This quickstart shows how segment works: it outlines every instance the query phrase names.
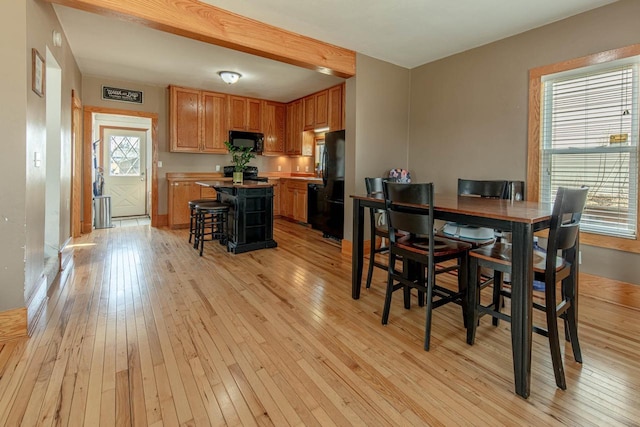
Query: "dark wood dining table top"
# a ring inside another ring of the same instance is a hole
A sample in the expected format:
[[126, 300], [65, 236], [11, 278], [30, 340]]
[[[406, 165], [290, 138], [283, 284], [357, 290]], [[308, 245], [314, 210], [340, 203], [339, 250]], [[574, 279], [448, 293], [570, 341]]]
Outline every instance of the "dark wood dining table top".
[[[552, 204], [526, 201], [514, 201], [503, 199], [498, 199], [442, 194], [435, 194], [434, 199], [434, 209], [440, 212], [448, 212], [465, 215], [495, 219], [499, 220], [534, 224], [543, 221], [549, 221], [552, 210]], [[366, 195], [351, 195], [351, 198], [363, 200], [375, 200], [384, 201], [383, 193], [373, 193]], [[424, 207], [424, 205], [420, 205], [406, 204], [407, 206]]]

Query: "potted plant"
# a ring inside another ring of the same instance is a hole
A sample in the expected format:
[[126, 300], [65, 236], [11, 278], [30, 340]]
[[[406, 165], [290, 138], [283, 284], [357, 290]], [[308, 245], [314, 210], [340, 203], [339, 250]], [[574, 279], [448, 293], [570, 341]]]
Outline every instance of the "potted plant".
[[243, 172], [246, 166], [251, 159], [255, 158], [255, 154], [252, 152], [250, 147], [242, 147], [232, 146], [227, 140], [225, 144], [227, 148], [232, 155], [232, 162], [234, 167], [233, 178], [233, 183], [242, 183], [243, 179]]

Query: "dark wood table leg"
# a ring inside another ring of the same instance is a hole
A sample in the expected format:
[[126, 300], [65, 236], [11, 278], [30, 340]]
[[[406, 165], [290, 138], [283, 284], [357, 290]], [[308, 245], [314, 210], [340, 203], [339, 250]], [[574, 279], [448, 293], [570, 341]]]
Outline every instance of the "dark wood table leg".
[[524, 398], [528, 398], [530, 391], [531, 357], [532, 341], [532, 293], [533, 279], [532, 250], [533, 232], [531, 224], [521, 223], [514, 223], [513, 230], [512, 265], [512, 306], [511, 310], [512, 324], [512, 349], [514, 368], [515, 392]]
[[364, 253], [363, 246], [364, 222], [364, 210], [359, 199], [353, 199], [353, 208], [352, 251], [352, 299], [359, 299], [361, 286]]

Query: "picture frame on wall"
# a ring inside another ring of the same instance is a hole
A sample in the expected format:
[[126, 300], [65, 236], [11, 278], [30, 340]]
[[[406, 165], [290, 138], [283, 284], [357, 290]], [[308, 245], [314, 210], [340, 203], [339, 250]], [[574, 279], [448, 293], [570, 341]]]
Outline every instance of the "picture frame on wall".
[[43, 58], [38, 51], [34, 48], [32, 48], [32, 89], [38, 96], [43, 97], [45, 93], [45, 62]]

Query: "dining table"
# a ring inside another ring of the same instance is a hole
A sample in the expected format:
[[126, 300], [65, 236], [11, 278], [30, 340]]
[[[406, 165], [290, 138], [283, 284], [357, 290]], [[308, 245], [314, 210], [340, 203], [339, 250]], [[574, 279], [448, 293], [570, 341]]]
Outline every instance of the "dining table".
[[[486, 227], [512, 233], [511, 314], [511, 334], [515, 390], [517, 394], [524, 398], [529, 397], [530, 389], [532, 338], [533, 262], [533, 236], [535, 232], [549, 228], [553, 204], [528, 201], [519, 201], [441, 194], [436, 194], [434, 198], [434, 219], [451, 221], [475, 226]], [[350, 195], [353, 202], [352, 299], [360, 299], [364, 252], [364, 212], [366, 208], [385, 209], [385, 202], [382, 193], [361, 195]]]

